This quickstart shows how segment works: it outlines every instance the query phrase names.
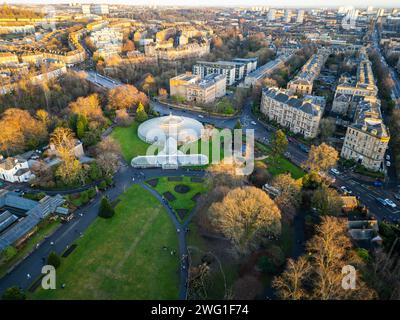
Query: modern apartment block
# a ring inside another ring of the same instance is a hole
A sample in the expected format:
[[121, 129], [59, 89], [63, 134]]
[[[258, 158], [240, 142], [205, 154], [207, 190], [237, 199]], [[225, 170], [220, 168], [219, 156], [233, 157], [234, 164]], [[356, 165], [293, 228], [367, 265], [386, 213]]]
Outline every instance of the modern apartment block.
[[303, 99], [299, 99], [295, 96], [290, 95], [289, 91], [276, 88], [264, 88], [262, 92], [261, 104], [260, 111], [268, 117], [270, 121], [275, 121], [282, 126], [287, 128], [294, 133], [302, 134], [306, 138], [313, 138], [317, 136], [319, 124], [322, 116], [324, 107], [316, 102], [319, 100], [312, 97], [306, 97]]
[[202, 103], [212, 103], [218, 98], [224, 96], [226, 93], [226, 76], [223, 74], [210, 74], [201, 79], [201, 75], [196, 75], [188, 72], [170, 79], [170, 96], [176, 96], [183, 97], [187, 102]]
[[[203, 78], [210, 74], [224, 74], [226, 77], [226, 85], [229, 86], [234, 84], [235, 80], [236, 68], [234, 63], [226, 61], [209, 62], [203, 61], [198, 61], [193, 67], [193, 74], [199, 75]], [[240, 71], [243, 76], [244, 70], [244, 65], [242, 65]]]
[[329, 55], [328, 51], [323, 51], [311, 56], [311, 57], [302, 68], [300, 72], [297, 74], [295, 78], [288, 82], [287, 88], [291, 93], [295, 94], [304, 95], [308, 95], [312, 94], [314, 80], [319, 76], [321, 69], [325, 63]]
[[353, 118], [356, 109], [359, 102], [365, 98], [363, 97], [376, 97], [378, 90], [375, 84], [374, 77], [372, 70], [371, 63], [365, 55], [359, 63], [357, 73], [357, 81], [354, 83], [345, 78], [341, 78], [339, 85], [337, 86], [332, 107], [332, 112], [333, 112]]
[[244, 65], [244, 76], [246, 76], [258, 68], [257, 67], [258, 58], [256, 57], [252, 58], [236, 58], [231, 61], [238, 63], [243, 63]]
[[345, 137], [344, 143], [341, 152], [341, 157], [354, 160], [368, 169], [375, 171], [380, 171], [384, 169], [384, 160], [385, 154], [390, 138], [389, 132], [383, 122], [380, 107], [380, 101], [374, 97], [366, 97], [358, 104], [355, 115], [355, 119], [352, 125], [348, 126]]
[[249, 73], [256, 69], [257, 65], [257, 58], [253, 58], [243, 59], [238, 58], [231, 61], [220, 61], [214, 62], [198, 61], [193, 67], [193, 74], [199, 75], [203, 78], [210, 74], [226, 74], [227, 87], [228, 86], [232, 85], [241, 80]]

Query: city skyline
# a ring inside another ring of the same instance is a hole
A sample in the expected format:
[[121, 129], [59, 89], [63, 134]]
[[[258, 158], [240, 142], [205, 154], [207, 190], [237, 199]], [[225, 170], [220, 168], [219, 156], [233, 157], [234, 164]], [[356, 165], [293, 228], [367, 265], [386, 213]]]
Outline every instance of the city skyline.
[[[308, 8], [349, 6], [360, 7], [365, 7], [372, 6], [386, 8], [399, 7], [398, 1], [393, 0], [389, 0], [382, 4], [381, 1], [375, 0], [364, 1], [360, 0], [354, 0], [346, 1], [342, 0], [336, 1], [316, 0], [305, 0], [300, 2], [295, 0], [283, 0], [277, 5], [275, 1], [269, 0], [259, 1], [261, 0], [252, 0], [248, 1], [240, 0], [232, 0], [234, 1], [222, 0], [217, 2], [209, 0], [195, 0], [188, 3], [184, 0], [160, 0], [154, 1], [136, 0], [132, 1], [126, 0], [110, 0], [106, 2], [102, 0], [96, 0], [90, 1], [82, 0], [72, 1], [74, 3], [97, 3], [118, 4], [131, 5], [178, 6], [194, 7], [198, 6], [205, 7], [245, 7], [258, 6], [285, 7], [297, 7], [301, 8], [310, 7]], [[55, 0], [32, 0], [28, 1], [18, 0], [6, 1], [6, 3], [15, 4], [51, 4], [70, 3], [71, 1], [63, 0], [59, 1]]]

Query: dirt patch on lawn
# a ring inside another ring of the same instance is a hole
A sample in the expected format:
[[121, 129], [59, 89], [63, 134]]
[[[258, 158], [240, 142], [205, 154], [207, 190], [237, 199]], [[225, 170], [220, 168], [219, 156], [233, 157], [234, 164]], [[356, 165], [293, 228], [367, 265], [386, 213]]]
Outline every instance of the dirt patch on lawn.
[[174, 191], [178, 193], [184, 194], [189, 192], [191, 190], [189, 186], [183, 184], [179, 184], [174, 187]]
[[192, 201], [197, 202], [197, 200], [201, 197], [201, 193], [196, 193], [191, 199]]
[[168, 181], [178, 181], [178, 182], [183, 180], [183, 178], [181, 177], [168, 177]]
[[178, 215], [178, 217], [182, 220], [184, 220], [186, 217], [189, 211], [188, 209], [176, 209], [176, 211]]
[[152, 187], [153, 187], [153, 188], [157, 186], [158, 182], [158, 178], [154, 179], [151, 179], [145, 182], [148, 184]]
[[176, 200], [176, 197], [170, 192], [168, 191], [163, 193], [164, 198], [165, 198], [170, 202]]

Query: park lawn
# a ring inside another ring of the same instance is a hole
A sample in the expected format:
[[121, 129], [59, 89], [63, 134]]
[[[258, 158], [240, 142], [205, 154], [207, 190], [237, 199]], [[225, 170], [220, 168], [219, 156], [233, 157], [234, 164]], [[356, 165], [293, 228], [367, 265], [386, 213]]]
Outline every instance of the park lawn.
[[[40, 288], [29, 298], [40, 299], [177, 299], [179, 288], [179, 263], [177, 257], [169, 253], [173, 250], [178, 250], [178, 243], [176, 233], [171, 221], [162, 205], [146, 190], [135, 184], [121, 195], [115, 209], [116, 213], [114, 217], [107, 219], [97, 218], [80, 239], [76, 242], [77, 248], [68, 256], [62, 259], [61, 265], [57, 271], [57, 290], [46, 290]], [[59, 289], [62, 283], [66, 285], [64, 289]], [[162, 250], [165, 245], [169, 250]]]
[[34, 249], [34, 247], [46, 237], [54, 233], [55, 231], [61, 224], [60, 219], [57, 218], [56, 220], [47, 220], [37, 227], [37, 231], [22, 245], [22, 247], [18, 249], [17, 254], [10, 260], [6, 262], [0, 262], [0, 278], [5, 275], [8, 269], [9, 269], [26, 255]]
[[292, 178], [297, 179], [302, 178], [305, 173], [301, 168], [294, 164], [283, 156], [278, 156], [272, 159], [272, 153], [271, 149], [267, 146], [256, 141], [256, 147], [270, 157], [266, 158], [268, 159], [263, 160], [267, 165], [268, 170], [272, 176], [274, 176], [285, 173], [290, 172]]
[[138, 136], [137, 131], [139, 123], [135, 121], [128, 127], [117, 127], [113, 129], [111, 136], [119, 143], [123, 157], [128, 163], [133, 159], [131, 158], [141, 155], [146, 155], [147, 150], [150, 145], [141, 140]]
[[[176, 199], [172, 201], [168, 201], [174, 210], [181, 209], [187, 209], [189, 213], [196, 205], [196, 202], [192, 200], [192, 197], [198, 193], [202, 194], [206, 192], [208, 188], [206, 181], [202, 182], [192, 182], [190, 177], [182, 177], [182, 181], [169, 181], [167, 177], [162, 177], [158, 179], [157, 185], [154, 189], [161, 195], [168, 191], [174, 195]], [[190, 187], [190, 191], [186, 193], [178, 193], [173, 189], [178, 185], [185, 185]]]
[[[219, 300], [226, 298], [225, 284], [227, 289], [231, 288], [239, 276], [239, 262], [235, 263], [233, 259], [224, 259], [224, 257], [220, 256], [218, 258], [221, 263], [222, 270], [217, 267], [210, 275], [208, 282], [207, 299], [214, 299]], [[214, 250], [208, 247], [206, 242], [199, 232], [198, 227], [195, 222], [192, 222], [188, 225], [190, 230], [187, 235], [187, 242], [193, 264], [196, 265], [201, 263], [202, 258], [207, 252]], [[228, 251], [226, 254], [231, 255]]]

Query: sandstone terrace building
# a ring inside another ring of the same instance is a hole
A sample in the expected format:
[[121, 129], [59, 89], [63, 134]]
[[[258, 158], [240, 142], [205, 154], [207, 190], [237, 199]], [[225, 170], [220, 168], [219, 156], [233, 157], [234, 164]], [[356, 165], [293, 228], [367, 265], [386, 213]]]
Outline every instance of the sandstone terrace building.
[[275, 88], [263, 88], [262, 93], [260, 111], [267, 116], [269, 120], [277, 122], [280, 125], [287, 128], [292, 132], [301, 135], [306, 138], [315, 138], [318, 133], [319, 124], [323, 113], [324, 107], [318, 97], [309, 96], [302, 99], [297, 98], [297, 96], [293, 96], [286, 90]]
[[203, 104], [212, 103], [218, 98], [224, 96], [226, 93], [226, 75], [210, 74], [202, 79], [199, 75], [195, 75], [189, 72], [170, 79], [170, 97], [182, 97], [185, 101]]
[[325, 63], [329, 55], [328, 51], [322, 50], [319, 53], [312, 55], [295, 78], [288, 82], [287, 89], [293, 94], [304, 95], [308, 95], [312, 94], [314, 80], [319, 76], [321, 69]]
[[375, 97], [378, 92], [377, 86], [375, 84], [374, 75], [373, 75], [371, 63], [366, 56], [364, 47], [361, 50], [361, 59], [358, 66], [356, 83], [353, 83], [346, 78], [342, 78], [337, 86], [332, 107], [332, 112], [342, 115], [345, 115], [353, 118], [357, 104], [366, 97], [370, 96]]
[[390, 138], [389, 133], [383, 121], [380, 108], [380, 101], [374, 97], [365, 97], [358, 105], [355, 113], [354, 122], [347, 129], [343, 146], [341, 152], [341, 157], [354, 160], [359, 164], [370, 170], [377, 171], [382, 171], [384, 168], [384, 159]]

